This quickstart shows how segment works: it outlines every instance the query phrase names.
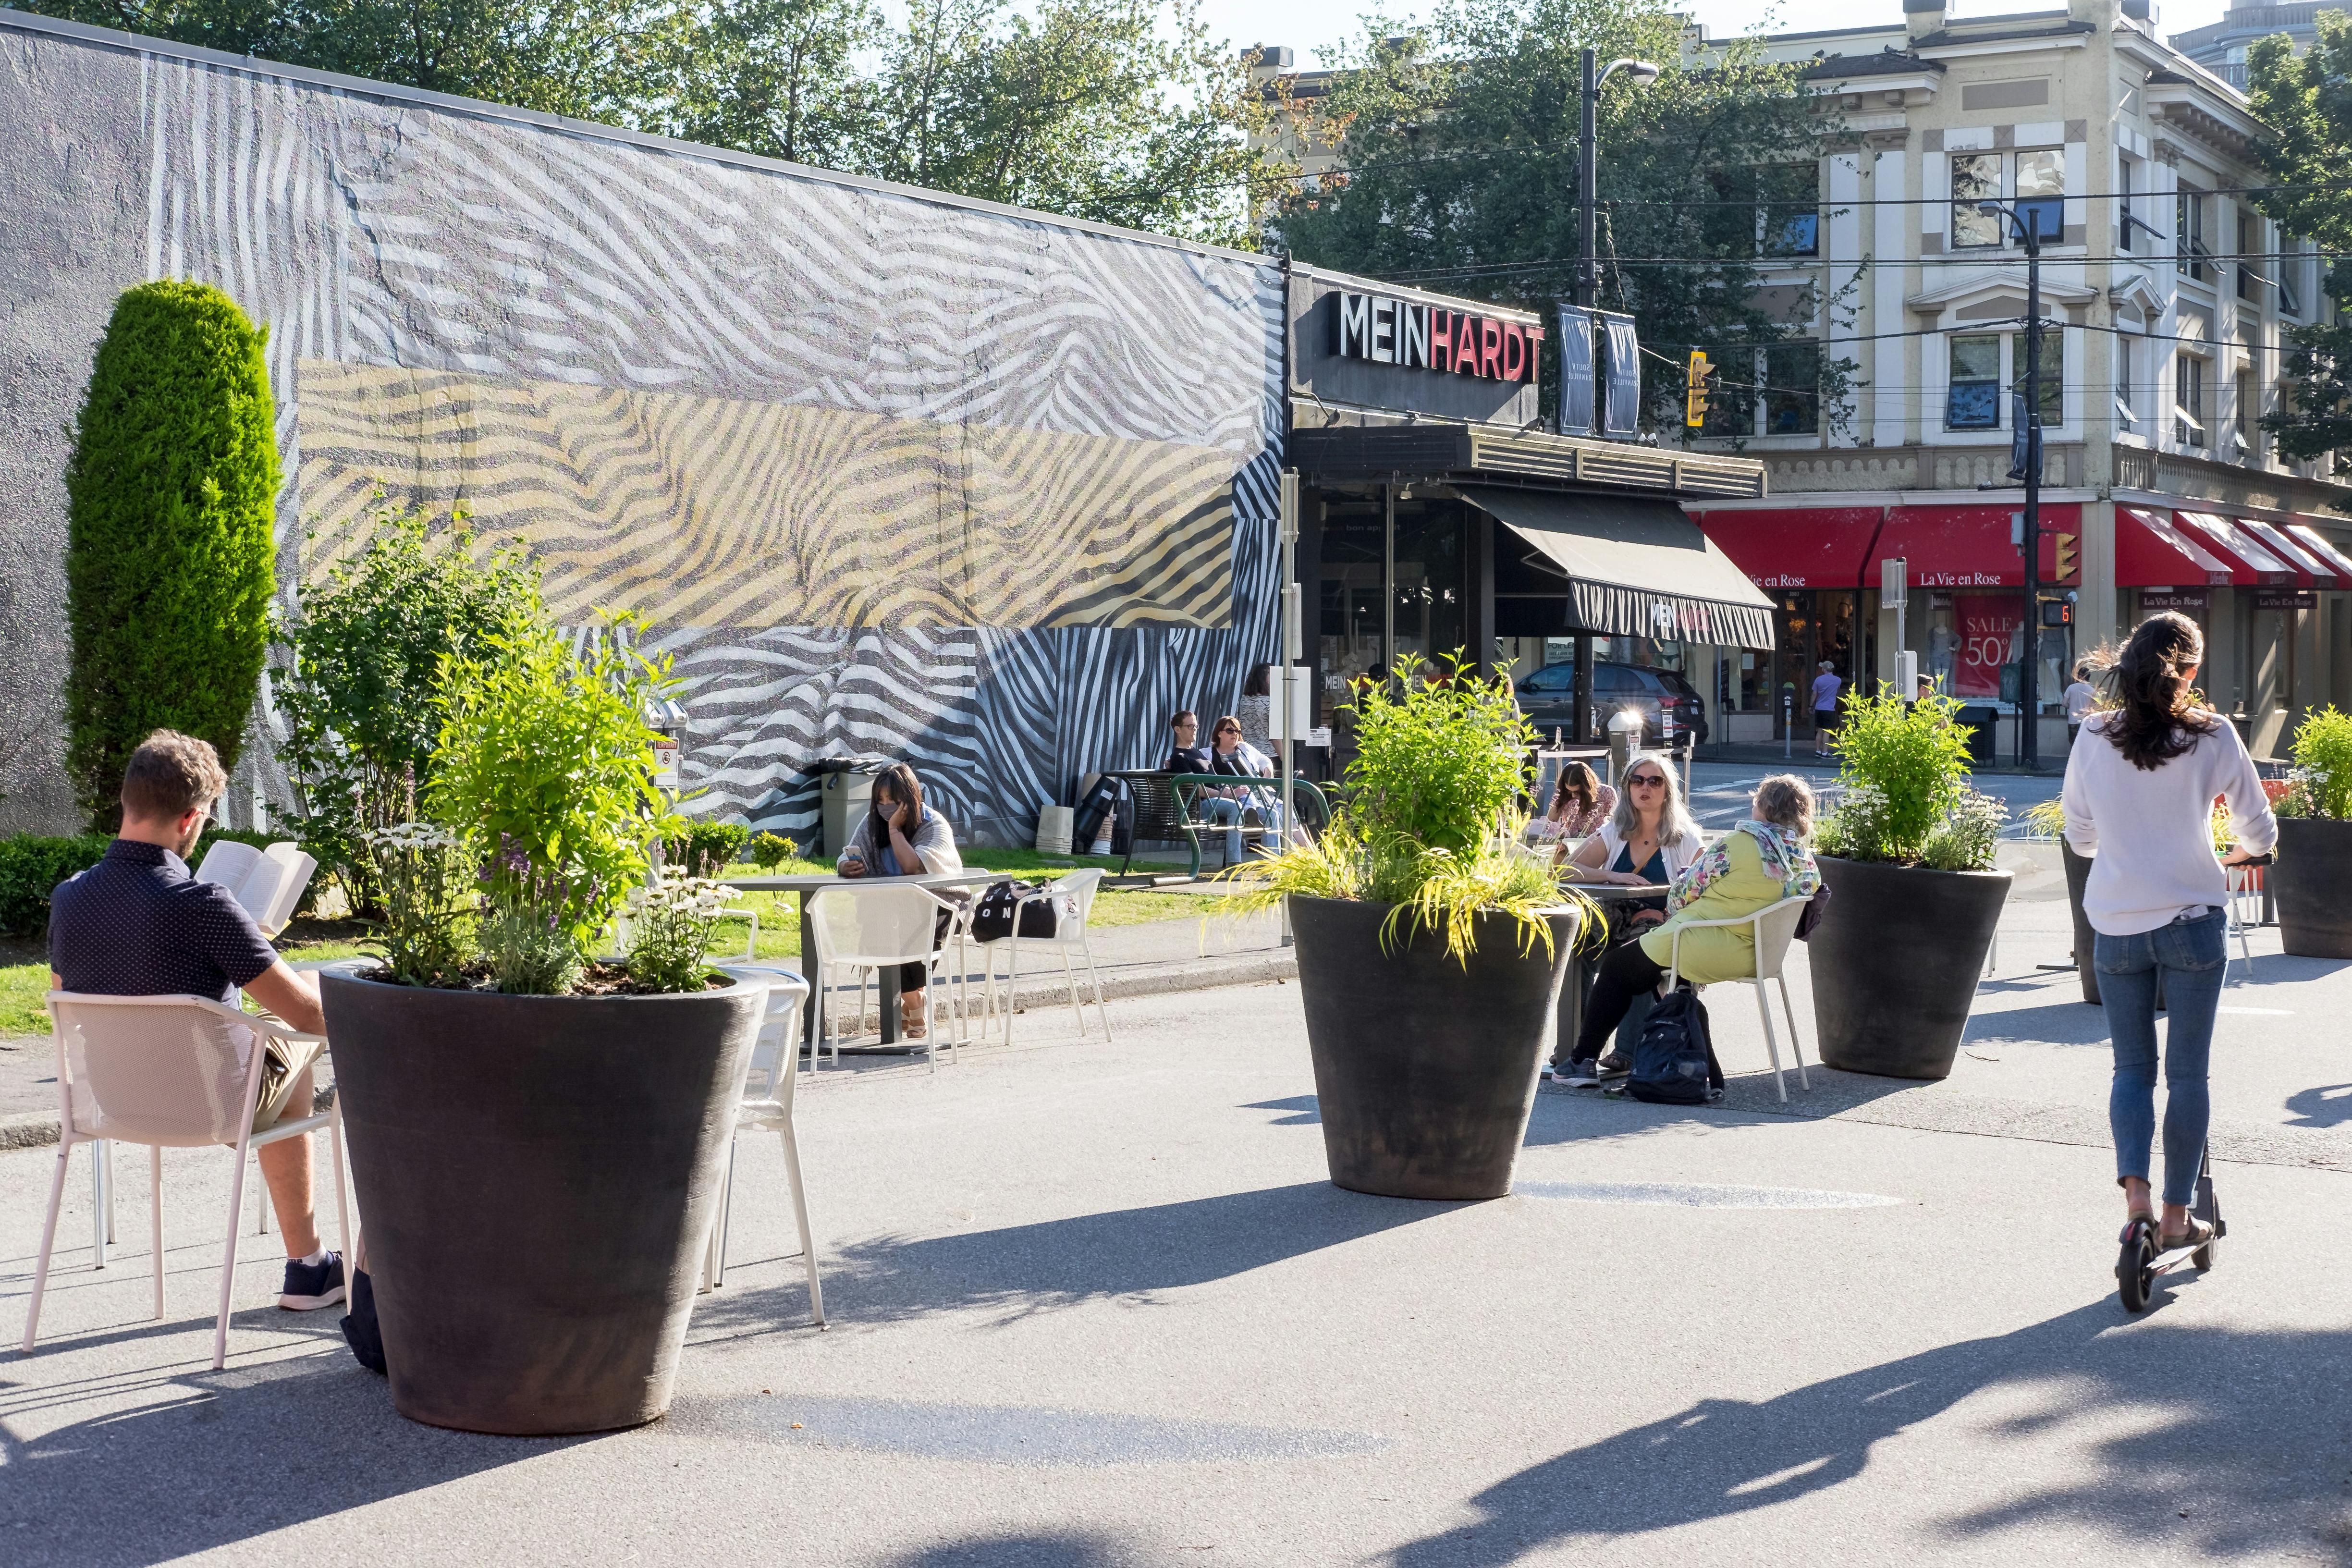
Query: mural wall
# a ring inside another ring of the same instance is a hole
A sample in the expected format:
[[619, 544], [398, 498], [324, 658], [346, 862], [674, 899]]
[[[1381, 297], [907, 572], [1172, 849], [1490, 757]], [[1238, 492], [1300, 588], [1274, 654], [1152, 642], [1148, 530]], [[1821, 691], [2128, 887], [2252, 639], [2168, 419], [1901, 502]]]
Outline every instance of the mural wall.
[[[113, 110], [107, 155], [144, 173], [145, 255], [88, 283], [104, 295], [152, 275], [215, 281], [267, 325], [289, 485], [281, 508], [282, 575], [290, 584], [354, 543], [382, 489], [436, 511], [464, 505], [485, 537], [523, 536], [541, 563], [559, 615], [584, 622], [600, 606], [642, 608], [690, 685], [688, 773], [708, 809], [791, 830], [814, 822], [809, 759], [853, 750], [911, 757], [961, 825], [1014, 838], [1086, 769], [1154, 762], [1173, 707], [1224, 707], [1275, 641], [1275, 487], [1281, 430], [1282, 277], [1271, 264], [390, 89], [257, 71], [171, 46], [111, 48], [89, 31], [0, 12], [0, 65], [12, 66], [0, 132], [48, 137], [72, 107], [42, 100], [96, 79]], [[72, 222], [90, 195], [47, 175], [47, 221]], [[0, 515], [0, 529], [47, 531], [48, 520]]]

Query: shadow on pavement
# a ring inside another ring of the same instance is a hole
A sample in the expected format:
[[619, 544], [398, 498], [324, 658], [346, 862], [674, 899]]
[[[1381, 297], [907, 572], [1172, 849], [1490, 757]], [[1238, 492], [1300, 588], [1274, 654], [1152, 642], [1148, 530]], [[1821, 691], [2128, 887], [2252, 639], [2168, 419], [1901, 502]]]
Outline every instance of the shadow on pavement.
[[163, 1384], [145, 1405], [106, 1412], [25, 1440], [0, 1423], [0, 1560], [15, 1565], [68, 1563], [82, 1568], [150, 1564], [241, 1542], [551, 1452], [579, 1439], [518, 1439], [453, 1432], [410, 1423], [394, 1413], [383, 1382], [341, 1351], [180, 1375]]
[[921, 1549], [889, 1560], [888, 1568], [1106, 1568], [1115, 1562], [1133, 1560], [1107, 1537], [1065, 1533], [1010, 1535], [955, 1542]]
[[2121, 1540], [2139, 1538], [2168, 1554], [2339, 1556], [2349, 1541], [2342, 1521], [2344, 1423], [2334, 1379], [2315, 1373], [2352, 1355], [2352, 1331], [2244, 1332], [2202, 1328], [2116, 1333], [2126, 1319], [2113, 1297], [2017, 1331], [1939, 1348], [1757, 1402], [1706, 1397], [1674, 1415], [1566, 1452], [1508, 1478], [1473, 1499], [1477, 1521], [1403, 1546], [1392, 1559], [1403, 1568], [1463, 1568], [1515, 1563], [1564, 1544], [1636, 1535], [1761, 1510], [1848, 1481], [1868, 1468], [1874, 1447], [1979, 1393], [2002, 1389], [2032, 1410], [1993, 1419], [1993, 1430], [2022, 1441], [2107, 1410], [2116, 1419], [2084, 1447], [2084, 1462], [2032, 1484], [1984, 1489], [2000, 1499], [1941, 1520], [1952, 1538], [1979, 1538], [2007, 1528], [2090, 1523]]
[[2352, 1083], [2318, 1086], [2297, 1092], [2285, 1100], [2285, 1108], [2295, 1114], [2287, 1126], [2312, 1128], [2333, 1128], [2352, 1121]]
[[[1453, 1212], [1465, 1205], [1387, 1200], [1316, 1182], [1169, 1204], [1083, 1215], [1029, 1225], [912, 1238], [885, 1236], [833, 1249], [824, 1279], [829, 1316], [854, 1321], [885, 1321], [973, 1308], [1000, 1308], [1017, 1314], [1065, 1307], [1098, 1298], [1135, 1297], [1221, 1279]], [[696, 1331], [777, 1326], [806, 1298], [796, 1280], [738, 1294], [733, 1285], [696, 1306]]]
[[1320, 1125], [1319, 1098], [1313, 1093], [1250, 1103], [1241, 1109], [1276, 1110], [1292, 1113], [1269, 1122], [1274, 1126]]

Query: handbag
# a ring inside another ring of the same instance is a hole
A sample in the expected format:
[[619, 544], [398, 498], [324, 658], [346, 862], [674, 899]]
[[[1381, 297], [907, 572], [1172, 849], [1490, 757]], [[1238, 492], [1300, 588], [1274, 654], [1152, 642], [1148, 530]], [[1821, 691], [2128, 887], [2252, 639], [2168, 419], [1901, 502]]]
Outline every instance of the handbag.
[[974, 906], [971, 926], [972, 937], [982, 944], [1010, 939], [1016, 934], [1024, 939], [1053, 940], [1061, 933], [1063, 921], [1076, 921], [1076, 896], [1067, 891], [1035, 897], [1052, 885], [1046, 882], [1033, 883], [1009, 879], [990, 884]]
[[1796, 940], [1808, 942], [1824, 916], [1832, 895], [1831, 889], [1825, 880], [1811, 897], [1806, 906], [1801, 912], [1794, 934]]

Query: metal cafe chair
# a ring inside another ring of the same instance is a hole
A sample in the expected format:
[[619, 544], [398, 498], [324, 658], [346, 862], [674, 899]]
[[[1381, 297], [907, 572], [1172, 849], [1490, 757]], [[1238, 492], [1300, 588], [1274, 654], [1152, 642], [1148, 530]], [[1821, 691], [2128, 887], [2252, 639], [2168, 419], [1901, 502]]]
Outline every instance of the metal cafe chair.
[[[261, 1147], [327, 1127], [332, 1135], [341, 1240], [349, 1258], [351, 1231], [339, 1103], [325, 1113], [283, 1117], [263, 1132], [251, 1130], [264, 1077], [260, 1035], [305, 1043], [320, 1039], [207, 998], [191, 995], [110, 996], [52, 991], [47, 997], [55, 1029], [61, 1132], [23, 1344], [26, 1355], [34, 1350], [69, 1156], [76, 1145], [108, 1141], [143, 1144], [150, 1147], [155, 1321], [166, 1316], [162, 1156], [164, 1147], [234, 1146], [237, 1161], [230, 1187], [212, 1366], [224, 1367], [247, 1154]], [[109, 1221], [103, 1206], [96, 1217], [99, 1261]], [[306, 1068], [294, 1092], [299, 1104], [312, 1075]]]
[[722, 963], [717, 967], [735, 979], [769, 985], [768, 1003], [746, 1076], [765, 1072], [764, 1092], [755, 1099], [746, 1088], [740, 1100], [735, 1139], [731, 1139], [717, 1219], [706, 1250], [705, 1289], [716, 1289], [723, 1283], [736, 1169], [735, 1142], [744, 1129], [773, 1131], [781, 1136], [814, 1319], [820, 1327], [824, 1323], [823, 1299], [793, 1117], [802, 1009], [809, 995], [808, 983], [798, 973], [781, 967]]
[[[836, 1023], [827, 973], [840, 968], [922, 963], [935, 979], [945, 948], [935, 931], [938, 913], [945, 911], [950, 916], [950, 937], [961, 914], [959, 906], [924, 888], [879, 881], [845, 883], [820, 889], [809, 901], [809, 921], [815, 935], [815, 1003], [818, 1014], [820, 1047], [832, 1035]], [[949, 1014], [954, 1016], [957, 1035], [950, 1041], [951, 1054], [962, 1042], [964, 1006], [936, 1006], [924, 1036], [931, 1070], [936, 1071], [940, 1034]], [[961, 977], [950, 975], [951, 983], [962, 984]]]

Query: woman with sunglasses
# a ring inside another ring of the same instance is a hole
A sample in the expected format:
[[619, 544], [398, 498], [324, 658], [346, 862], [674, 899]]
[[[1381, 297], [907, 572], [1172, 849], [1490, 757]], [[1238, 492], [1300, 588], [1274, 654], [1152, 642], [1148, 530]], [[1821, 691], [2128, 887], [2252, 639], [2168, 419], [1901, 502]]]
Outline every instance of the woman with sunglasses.
[[[1270, 792], [1236, 786], [1225, 790], [1205, 791], [1197, 806], [1205, 820], [1231, 825], [1224, 833], [1223, 864], [1236, 865], [1244, 856], [1241, 826], [1245, 813], [1253, 811], [1280, 837], [1281, 812]], [[1274, 775], [1273, 761], [1245, 740], [1238, 717], [1220, 716], [1213, 730], [1208, 771], [1213, 773], [1266, 779]]]
[[1678, 956], [1678, 978], [1696, 986], [1754, 974], [1753, 931], [1731, 926], [1689, 931], [1676, 953], [1674, 932], [1678, 926], [1740, 918], [1788, 898], [1810, 898], [1821, 886], [1820, 873], [1809, 846], [1815, 804], [1809, 784], [1795, 774], [1763, 779], [1751, 800], [1751, 815], [1693, 860], [1675, 879], [1666, 914], [1634, 939], [1612, 947], [1601, 961], [1568, 1068], [1552, 1076], [1572, 1087], [1590, 1086], [1628, 1068], [1622, 1058], [1601, 1059], [1601, 1050], [1641, 994], [1654, 991]]
[[1672, 762], [1660, 752], [1638, 752], [1630, 760], [1623, 776], [1624, 789], [1608, 820], [1581, 846], [1571, 862], [1573, 880], [1628, 885], [1668, 886], [1700, 853], [1703, 846], [1697, 826], [1682, 802], [1678, 776]]

